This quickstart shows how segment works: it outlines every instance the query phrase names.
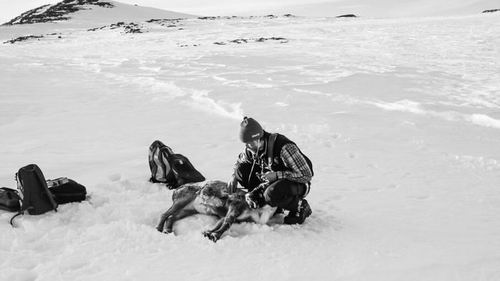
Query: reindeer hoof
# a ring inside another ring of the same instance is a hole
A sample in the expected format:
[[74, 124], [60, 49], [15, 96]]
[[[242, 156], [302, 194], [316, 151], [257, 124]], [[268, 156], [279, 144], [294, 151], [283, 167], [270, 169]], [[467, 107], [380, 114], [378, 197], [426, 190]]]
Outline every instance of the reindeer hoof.
[[219, 236], [218, 234], [214, 233], [210, 233], [210, 235], [208, 237], [210, 240], [214, 242], [214, 243], [218, 241], [220, 237]]
[[219, 235], [216, 233], [208, 231], [205, 231], [201, 234], [203, 234], [203, 236], [214, 242], [218, 242], [216, 241], [219, 240]]
[[218, 239], [215, 235], [211, 234], [209, 237], [208, 235], [208, 239], [215, 243], [215, 241], [216, 243]]
[[158, 231], [162, 233], [168, 234], [173, 232], [171, 228], [169, 229], [170, 228], [165, 228], [162, 226], [158, 226], [156, 227], [157, 231]]

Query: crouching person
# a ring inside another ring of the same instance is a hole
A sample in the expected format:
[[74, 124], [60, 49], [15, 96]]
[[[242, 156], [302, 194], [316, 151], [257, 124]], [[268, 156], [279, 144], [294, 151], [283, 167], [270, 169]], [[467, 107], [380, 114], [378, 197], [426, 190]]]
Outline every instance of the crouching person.
[[289, 211], [284, 220], [284, 224], [302, 224], [312, 211], [305, 197], [309, 193], [311, 180], [313, 175], [312, 162], [300, 150], [296, 144], [283, 135], [269, 133], [263, 130], [260, 124], [254, 119], [245, 117], [240, 126], [240, 139], [245, 145], [245, 151], [240, 154], [235, 166], [233, 175], [229, 183], [230, 191], [239, 188], [247, 189], [246, 199], [249, 205], [254, 208], [261, 207], [265, 203]]

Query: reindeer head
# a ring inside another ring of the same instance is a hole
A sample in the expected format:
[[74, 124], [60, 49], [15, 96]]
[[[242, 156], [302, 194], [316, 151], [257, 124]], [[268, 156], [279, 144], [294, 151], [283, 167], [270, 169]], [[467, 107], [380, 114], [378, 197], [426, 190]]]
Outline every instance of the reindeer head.
[[203, 187], [201, 191], [200, 195], [204, 203], [205, 204], [213, 206], [220, 207], [224, 206], [227, 199], [229, 195], [227, 183], [220, 181], [207, 181]]

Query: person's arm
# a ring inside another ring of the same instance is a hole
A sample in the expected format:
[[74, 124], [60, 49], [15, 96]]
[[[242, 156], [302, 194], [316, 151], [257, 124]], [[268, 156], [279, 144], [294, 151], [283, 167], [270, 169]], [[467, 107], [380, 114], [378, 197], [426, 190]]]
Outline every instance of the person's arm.
[[245, 149], [245, 151], [241, 153], [240, 154], [233, 168], [233, 173], [229, 181], [228, 182], [228, 190], [230, 193], [234, 193], [236, 190], [238, 186], [238, 183], [236, 178], [235, 175], [236, 170], [241, 163], [251, 163], [251, 161], [250, 161], [247, 153], [247, 149]]
[[291, 170], [289, 171], [277, 171], [276, 173], [277, 179], [288, 179], [295, 182], [306, 183], [312, 180], [312, 172], [304, 157], [295, 144], [288, 144], [284, 145], [280, 153], [280, 156], [285, 166]]

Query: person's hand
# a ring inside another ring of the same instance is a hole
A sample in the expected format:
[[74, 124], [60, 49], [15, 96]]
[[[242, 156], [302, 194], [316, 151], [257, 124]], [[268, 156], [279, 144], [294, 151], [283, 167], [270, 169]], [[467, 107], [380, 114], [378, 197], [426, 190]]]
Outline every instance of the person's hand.
[[235, 192], [237, 188], [238, 184], [238, 183], [235, 177], [233, 175], [230, 180], [229, 180], [227, 184], [228, 186], [228, 192], [231, 194]]
[[271, 183], [277, 180], [278, 178], [277, 172], [268, 172], [264, 174], [261, 177], [263, 180], [269, 183]]

